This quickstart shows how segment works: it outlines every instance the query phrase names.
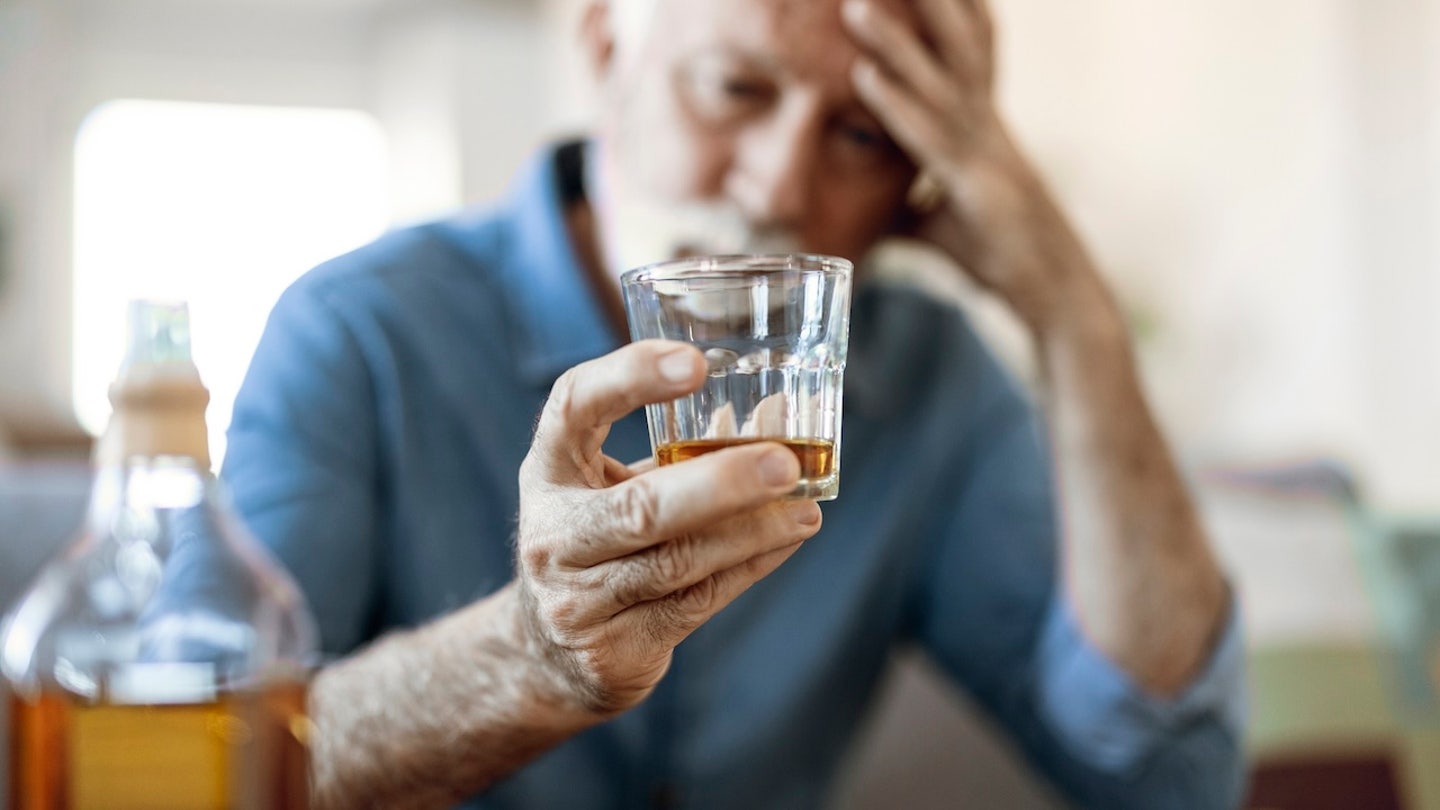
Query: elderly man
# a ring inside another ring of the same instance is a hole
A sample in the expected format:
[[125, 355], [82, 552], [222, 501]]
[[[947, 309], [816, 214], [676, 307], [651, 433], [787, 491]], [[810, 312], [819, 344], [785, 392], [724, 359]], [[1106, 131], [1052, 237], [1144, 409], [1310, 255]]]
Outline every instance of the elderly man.
[[[1242, 788], [1240, 650], [1235, 609], [1185, 490], [1141, 395], [1120, 314], [1078, 240], [998, 118], [992, 98], [992, 29], [980, 0], [617, 0], [588, 8], [582, 36], [603, 97], [595, 138], [542, 153], [499, 206], [399, 232], [307, 274], [278, 303], [237, 403], [225, 472], [244, 516], [303, 583], [334, 661], [313, 682], [315, 792], [321, 807], [819, 807], [895, 645], [916, 642], [990, 713], [1043, 774], [1079, 805], [1108, 808], [1233, 807]], [[663, 469], [632, 462], [650, 452], [640, 406], [698, 389], [705, 373], [701, 355], [683, 344], [625, 341], [616, 278], [627, 266], [686, 253], [793, 248], [862, 260], [879, 240], [898, 233], [929, 240], [1011, 306], [1035, 338], [1043, 380], [1043, 425], [955, 310], [906, 288], [861, 279], [854, 307], [846, 405], [844, 493], [824, 508], [780, 499], [798, 479], [796, 459], [775, 443], [737, 447]]]

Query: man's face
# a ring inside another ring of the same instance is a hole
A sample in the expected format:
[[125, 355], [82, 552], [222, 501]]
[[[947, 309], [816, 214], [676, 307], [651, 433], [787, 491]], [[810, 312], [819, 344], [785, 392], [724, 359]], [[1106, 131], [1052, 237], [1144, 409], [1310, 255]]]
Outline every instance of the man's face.
[[633, 42], [621, 42], [603, 77], [604, 106], [599, 123], [598, 213], [611, 272], [684, 254], [804, 250], [858, 260], [892, 226], [916, 170], [854, 93], [849, 72], [858, 51], [842, 27], [837, 0], [659, 0], [644, 32]]

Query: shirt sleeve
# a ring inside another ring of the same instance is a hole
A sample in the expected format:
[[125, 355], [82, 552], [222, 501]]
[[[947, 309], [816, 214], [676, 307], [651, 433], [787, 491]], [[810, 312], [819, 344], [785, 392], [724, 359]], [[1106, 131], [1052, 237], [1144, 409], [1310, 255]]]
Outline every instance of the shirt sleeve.
[[341, 317], [307, 277], [288, 289], [273, 309], [235, 403], [222, 473], [243, 521], [293, 575], [316, 617], [323, 652], [330, 655], [344, 654], [365, 640], [372, 612], [378, 519], [377, 437], [375, 395], [359, 343]]
[[939, 511], [921, 573], [920, 602], [915, 611], [919, 639], [933, 658], [1007, 730], [1030, 761], [1078, 806], [1101, 808], [1229, 808], [1239, 805], [1245, 776], [1242, 748], [1245, 702], [1240, 624], [1232, 603], [1228, 623], [1198, 677], [1177, 699], [1163, 700], [1148, 695], [1083, 637], [1057, 584], [1058, 555], [1050, 467], [1037, 418], [1019, 395], [998, 381], [983, 413], [968, 429], [946, 485], [952, 507]]
[[1039, 658], [1042, 714], [1065, 744], [1101, 769], [1119, 774], [1137, 771], [1147, 755], [1164, 744], [1166, 738], [1194, 722], [1216, 722], [1230, 737], [1241, 738], [1248, 709], [1244, 684], [1244, 648], [1239, 618], [1232, 599], [1225, 624], [1200, 672], [1178, 696], [1164, 700], [1149, 694], [1084, 638], [1066, 601], [1055, 599], [1041, 643]]

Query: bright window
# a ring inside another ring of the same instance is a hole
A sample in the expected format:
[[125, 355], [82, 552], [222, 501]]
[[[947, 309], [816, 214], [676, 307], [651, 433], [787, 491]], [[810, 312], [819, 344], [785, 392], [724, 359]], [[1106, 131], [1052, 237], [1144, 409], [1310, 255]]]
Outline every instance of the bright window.
[[88, 117], [77, 138], [75, 157], [74, 391], [77, 415], [83, 425], [98, 436], [110, 411], [106, 391], [120, 363], [127, 301], [138, 296], [189, 300], [195, 360], [213, 397], [208, 414], [213, 458], [218, 466], [234, 398], [271, 307], [286, 286], [311, 266], [374, 239], [388, 223], [387, 148], [378, 122], [360, 111], [246, 106], [120, 99], [100, 106]]

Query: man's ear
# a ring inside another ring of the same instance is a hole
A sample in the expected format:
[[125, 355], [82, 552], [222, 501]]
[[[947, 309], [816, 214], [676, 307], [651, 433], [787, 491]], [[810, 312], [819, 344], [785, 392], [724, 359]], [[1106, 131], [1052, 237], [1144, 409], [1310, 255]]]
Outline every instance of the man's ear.
[[591, 0], [587, 4], [580, 22], [580, 37], [592, 78], [597, 82], [603, 82], [612, 68], [616, 45], [616, 41], [611, 4], [608, 0]]

